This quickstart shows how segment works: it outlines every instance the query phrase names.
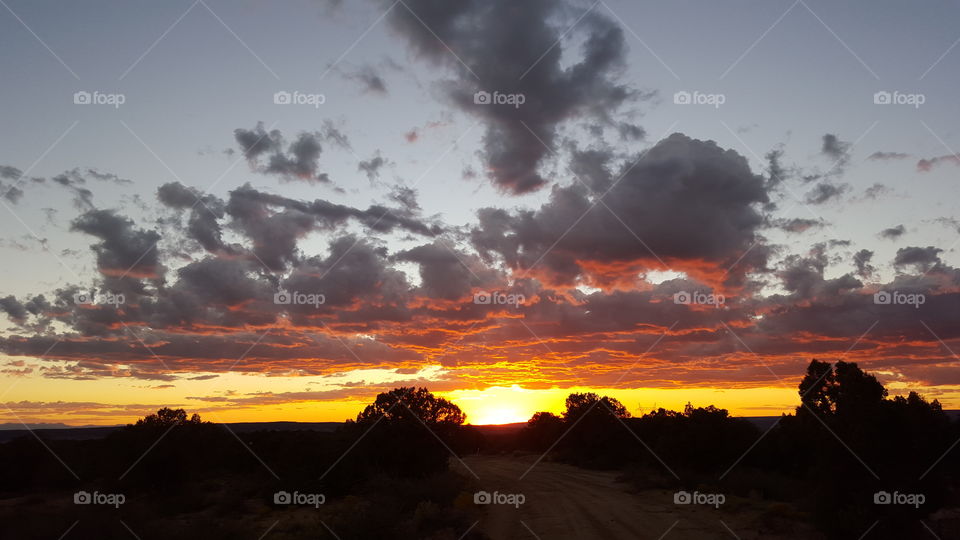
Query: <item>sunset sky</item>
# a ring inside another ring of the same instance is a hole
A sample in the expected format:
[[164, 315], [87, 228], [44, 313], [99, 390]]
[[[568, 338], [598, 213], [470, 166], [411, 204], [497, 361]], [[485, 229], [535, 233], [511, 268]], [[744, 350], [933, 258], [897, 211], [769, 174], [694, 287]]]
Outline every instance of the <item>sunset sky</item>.
[[378, 393], [399, 386], [424, 386], [460, 404], [473, 424], [524, 421], [536, 410], [560, 411], [570, 391], [592, 391], [618, 397], [634, 415], [659, 407], [714, 404], [742, 416], [778, 415], [798, 405], [797, 384], [810, 359], [857, 361], [896, 394], [914, 390], [960, 409], [960, 155], [960, 100], [960, 4], [935, 1], [921, 11], [899, 2], [662, 2], [524, 0], [195, 1], [58, 3], [2, 0], [0, 10], [3, 139], [0, 158], [0, 423], [121, 424], [165, 406], [181, 407], [215, 421], [339, 421], [353, 416]]

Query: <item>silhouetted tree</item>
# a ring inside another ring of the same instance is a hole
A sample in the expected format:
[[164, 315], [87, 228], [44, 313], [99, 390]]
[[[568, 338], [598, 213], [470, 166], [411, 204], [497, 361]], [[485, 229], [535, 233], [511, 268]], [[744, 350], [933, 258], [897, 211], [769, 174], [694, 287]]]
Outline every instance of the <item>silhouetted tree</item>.
[[612, 415], [618, 418], [629, 418], [630, 414], [624, 406], [617, 399], [605, 396], [600, 396], [594, 393], [573, 393], [568, 396], [566, 400], [566, 409], [563, 414], [565, 422], [575, 422], [582, 416], [589, 413], [596, 413], [602, 416], [608, 416]]
[[197, 425], [203, 423], [199, 415], [195, 413], [188, 420], [186, 411], [182, 408], [172, 409], [165, 407], [160, 409], [156, 413], [137, 420], [135, 426], [156, 427], [168, 427], [176, 425]]
[[357, 438], [363, 440], [346, 459], [352, 463], [345, 467], [338, 466], [339, 471], [362, 470], [364, 474], [384, 473], [388, 475], [421, 477], [447, 469], [451, 450], [477, 444], [461, 441], [462, 425], [466, 417], [459, 407], [445, 399], [437, 397], [424, 388], [401, 387], [377, 395], [376, 399], [357, 416], [356, 422], [347, 428]]
[[564, 420], [555, 414], [548, 412], [537, 412], [528, 420], [527, 425], [522, 431], [521, 436], [524, 445], [527, 449], [539, 451], [544, 451], [555, 443], [561, 435], [564, 429]]
[[401, 387], [387, 392], [378, 394], [373, 404], [367, 406], [357, 417], [356, 424], [367, 425], [379, 421], [390, 423], [401, 421], [408, 421], [419, 422], [413, 415], [421, 421], [431, 427], [444, 426], [460, 426], [465, 422], [466, 416], [458, 406], [443, 398], [439, 398], [435, 396], [425, 388]]

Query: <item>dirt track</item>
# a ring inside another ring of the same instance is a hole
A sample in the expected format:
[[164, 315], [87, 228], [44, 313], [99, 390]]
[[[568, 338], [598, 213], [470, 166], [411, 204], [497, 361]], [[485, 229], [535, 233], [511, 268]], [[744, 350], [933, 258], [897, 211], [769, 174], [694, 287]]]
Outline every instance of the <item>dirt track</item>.
[[[744, 501], [729, 501], [719, 510], [709, 506], [673, 504], [673, 492], [664, 490], [649, 490], [638, 493], [630, 491], [628, 486], [615, 480], [616, 473], [585, 470], [563, 464], [541, 461], [522, 480], [518, 480], [534, 461], [536, 457], [471, 456], [463, 461], [477, 474], [482, 490], [504, 494], [523, 494], [526, 500], [519, 508], [502, 504], [485, 505], [486, 513], [478, 527], [494, 540], [608, 539], [700, 539], [807, 538], [811, 536], [776, 536], [766, 532], [761, 535], [757, 528], [759, 509]], [[463, 474], [473, 476], [457, 464]]]

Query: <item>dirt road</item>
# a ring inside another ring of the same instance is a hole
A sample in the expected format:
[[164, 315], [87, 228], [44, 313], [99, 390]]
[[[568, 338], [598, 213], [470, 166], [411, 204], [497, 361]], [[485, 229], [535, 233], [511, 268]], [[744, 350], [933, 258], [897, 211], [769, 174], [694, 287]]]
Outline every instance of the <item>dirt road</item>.
[[[601, 539], [605, 540], [634, 539], [698, 539], [811, 538], [810, 534], [794, 530], [791, 536], [776, 536], [769, 531], [759, 532], [758, 519], [762, 507], [743, 500], [727, 501], [720, 509], [704, 505], [674, 505], [672, 491], [658, 490], [632, 492], [627, 485], [616, 481], [616, 473], [586, 470], [563, 464], [541, 461], [523, 479], [519, 479], [534, 461], [536, 457], [472, 456], [463, 461], [479, 478], [479, 484], [484, 491], [500, 494], [501, 500], [512, 494], [522, 494], [525, 500], [520, 506], [496, 503], [485, 505], [486, 512], [478, 527], [494, 540]], [[456, 464], [461, 472], [472, 477], [461, 465]]]

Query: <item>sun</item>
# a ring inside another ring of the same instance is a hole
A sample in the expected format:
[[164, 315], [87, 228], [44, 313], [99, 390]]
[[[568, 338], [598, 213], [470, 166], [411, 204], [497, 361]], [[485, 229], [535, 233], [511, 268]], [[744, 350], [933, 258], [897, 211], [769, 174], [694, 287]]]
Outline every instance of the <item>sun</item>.
[[469, 422], [476, 425], [503, 424], [507, 424], [520, 422], [524, 422], [528, 419], [523, 412], [513, 408], [507, 407], [492, 407], [485, 408], [475, 412], [475, 417]]
[[471, 389], [457, 390], [444, 393], [444, 397], [450, 399], [466, 413], [468, 423], [476, 425], [503, 424], [525, 422], [537, 411], [554, 411], [562, 407], [564, 394], [562, 390], [532, 390], [523, 388], [518, 385], [513, 385], [508, 387], [500, 386], [489, 387], [482, 390]]

